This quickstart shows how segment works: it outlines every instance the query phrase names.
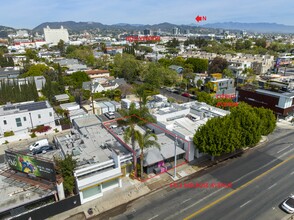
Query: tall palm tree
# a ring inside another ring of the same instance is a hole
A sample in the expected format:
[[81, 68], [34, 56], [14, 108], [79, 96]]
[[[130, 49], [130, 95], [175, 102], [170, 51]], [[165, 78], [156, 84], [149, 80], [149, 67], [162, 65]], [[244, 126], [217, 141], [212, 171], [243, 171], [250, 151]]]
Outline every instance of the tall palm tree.
[[124, 135], [123, 137], [125, 142], [127, 143], [131, 142], [132, 147], [133, 151], [133, 168], [136, 175], [136, 173], [137, 159], [135, 147], [135, 144], [138, 140], [138, 136], [140, 136], [139, 131], [135, 129], [135, 123], [131, 123], [127, 128], [124, 133]]
[[127, 143], [131, 142], [132, 147], [133, 151], [133, 168], [136, 174], [137, 170], [136, 169], [137, 160], [135, 148], [135, 144], [137, 140], [137, 133], [140, 132], [136, 130], [135, 127], [137, 124], [140, 125], [144, 125], [148, 122], [155, 122], [154, 118], [153, 118], [149, 112], [148, 107], [144, 106], [140, 109], [136, 109], [135, 103], [132, 103], [129, 108], [128, 110], [123, 109], [119, 112], [123, 117], [122, 119], [117, 121], [118, 124], [124, 126], [128, 126], [124, 133], [124, 141]]
[[136, 133], [136, 139], [141, 150], [140, 159], [141, 177], [142, 179], [143, 177], [143, 169], [144, 153], [144, 149], [147, 148], [155, 147], [159, 149], [160, 151], [160, 146], [158, 142], [157, 143], [157, 138], [156, 134], [152, 133], [149, 128], [147, 130], [143, 135], [139, 132]]

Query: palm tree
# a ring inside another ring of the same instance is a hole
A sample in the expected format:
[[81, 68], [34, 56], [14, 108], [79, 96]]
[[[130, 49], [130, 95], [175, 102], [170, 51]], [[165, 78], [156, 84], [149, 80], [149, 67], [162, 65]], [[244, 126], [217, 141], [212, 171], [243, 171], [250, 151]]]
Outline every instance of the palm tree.
[[157, 138], [156, 134], [152, 133], [150, 129], [148, 129], [143, 136], [140, 132], [137, 132], [136, 135], [136, 139], [141, 150], [140, 157], [140, 162], [141, 174], [141, 178], [143, 178], [143, 170], [144, 152], [144, 148], [148, 148], [155, 147], [159, 149], [160, 151], [160, 146], [158, 142], [157, 143]]
[[[138, 140], [139, 135], [140, 137], [139, 131], [135, 129], [135, 123], [130, 123], [124, 133], [124, 135], [123, 137], [125, 142], [127, 143], [131, 142], [132, 147], [133, 151], [133, 168], [136, 176], [137, 157], [136, 156], [135, 146], [135, 142], [139, 141]], [[134, 117], [129, 117], [132, 118]]]
[[128, 126], [124, 133], [124, 141], [127, 143], [131, 142], [132, 147], [133, 151], [133, 160], [134, 162], [133, 167], [136, 174], [136, 163], [137, 157], [136, 159], [135, 143], [137, 140], [137, 133], [140, 132], [136, 130], [135, 127], [138, 123], [138, 125], [143, 125], [147, 123], [148, 122], [154, 122], [154, 119], [149, 112], [148, 107], [144, 106], [140, 109], [136, 109], [135, 103], [132, 103], [129, 108], [128, 110], [123, 109], [119, 112], [123, 117], [123, 119], [117, 121], [118, 124], [124, 126]]

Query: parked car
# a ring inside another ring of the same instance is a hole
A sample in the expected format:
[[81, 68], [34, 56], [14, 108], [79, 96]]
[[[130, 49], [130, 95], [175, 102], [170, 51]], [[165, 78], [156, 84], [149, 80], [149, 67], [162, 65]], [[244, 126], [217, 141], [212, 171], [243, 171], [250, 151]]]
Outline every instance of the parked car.
[[32, 151], [33, 156], [34, 155], [48, 152], [54, 150], [53, 146], [49, 145], [45, 145], [47, 146], [43, 146], [39, 148]]
[[32, 151], [36, 149], [38, 149], [43, 146], [49, 145], [48, 140], [49, 139], [43, 139], [36, 141], [36, 142], [29, 146], [29, 150]]
[[286, 212], [290, 214], [294, 213], [294, 195], [292, 195], [288, 197], [281, 205], [282, 209], [286, 211]]
[[115, 119], [115, 114], [112, 112], [108, 112], [104, 114], [106, 115], [105, 116], [109, 119]]
[[188, 93], [183, 93], [182, 96], [187, 97], [189, 98], [190, 96], [190, 94]]

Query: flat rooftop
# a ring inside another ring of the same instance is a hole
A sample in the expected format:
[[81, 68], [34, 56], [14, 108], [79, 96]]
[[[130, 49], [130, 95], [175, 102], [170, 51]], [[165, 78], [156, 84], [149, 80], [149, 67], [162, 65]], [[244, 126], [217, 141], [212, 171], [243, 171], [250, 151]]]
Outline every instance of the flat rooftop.
[[14, 172], [10, 170], [6, 171], [6, 167], [1, 166], [0, 169], [0, 174], [1, 172], [0, 179], [0, 212], [11, 209], [39, 199], [51, 195], [55, 193], [54, 186], [47, 183], [35, 181], [26, 177], [26, 174], [19, 173], [14, 175]]
[[[160, 146], [160, 149], [156, 148], [157, 147], [152, 147], [144, 149], [144, 166], [146, 166], [174, 157], [175, 140], [168, 136], [164, 133], [160, 133], [162, 134], [157, 134], [157, 142]], [[145, 134], [146, 131], [141, 127], [137, 125], [135, 125], [135, 129], [141, 133], [141, 134]], [[139, 157], [141, 151], [139, 146], [137, 142], [135, 142], [135, 149], [137, 153], [137, 157]], [[185, 152], [183, 149], [178, 146], [177, 149], [177, 155], [184, 154]], [[123, 133], [118, 133], [120, 134], [116, 134], [121, 140], [125, 140], [123, 138]], [[131, 149], [132, 147], [130, 143], [129, 142], [128, 144]], [[115, 133], [115, 128], [114, 131]]]
[[294, 96], [294, 92], [290, 93], [291, 92], [282, 92], [284, 93], [275, 92], [267, 90], [259, 89], [254, 90], [258, 93], [265, 94], [276, 97], [282, 97], [293, 98]]
[[112, 159], [112, 150], [115, 150], [121, 156], [130, 154], [131, 152], [124, 147], [104, 128], [101, 123], [98, 124], [80, 128], [77, 130], [72, 130], [71, 134], [63, 136], [56, 137], [59, 143], [60, 147], [65, 154], [71, 154], [78, 162], [78, 167], [83, 166], [88, 164], [92, 164], [104, 162]]
[[[195, 101], [190, 102], [181, 104], [181, 108], [171, 108], [171, 110], [168, 108], [164, 108], [163, 110], [159, 110], [155, 116], [157, 119], [158, 123], [163, 125], [167, 129], [171, 131], [182, 135], [186, 138], [192, 139], [194, 135], [196, 130], [202, 125], [206, 123], [210, 118], [217, 117], [221, 117], [230, 113], [228, 111], [221, 109], [205, 104], [207, 103], [202, 103]], [[169, 114], [168, 117], [163, 116], [166, 114]], [[182, 111], [182, 109], [186, 109], [186, 111]]]
[[48, 101], [43, 101], [39, 102], [25, 102], [12, 104], [8, 104], [0, 106], [0, 115], [8, 115], [23, 112], [33, 111], [38, 110], [44, 109], [51, 108], [51, 107]]

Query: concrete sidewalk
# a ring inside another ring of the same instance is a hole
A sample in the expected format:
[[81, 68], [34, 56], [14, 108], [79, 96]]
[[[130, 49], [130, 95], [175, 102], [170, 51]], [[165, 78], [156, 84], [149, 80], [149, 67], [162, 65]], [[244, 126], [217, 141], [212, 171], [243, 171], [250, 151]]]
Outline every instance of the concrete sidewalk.
[[[80, 206], [52, 217], [49, 219], [86, 219], [98, 215], [103, 212], [110, 210], [120, 205], [125, 204], [133, 200], [152, 192], [165, 187], [169, 187], [170, 183], [174, 182], [173, 177], [173, 169], [169, 171], [153, 177], [145, 182], [141, 182], [137, 180], [130, 179], [129, 177], [122, 177], [123, 184], [123, 188], [116, 188], [110, 191], [105, 192], [103, 196], [92, 201], [86, 203]], [[187, 164], [183, 164], [177, 168], [177, 176], [179, 180], [192, 174], [202, 169], [202, 167], [195, 165], [192, 166]], [[93, 211], [93, 215], [89, 215], [87, 211], [91, 207]]]

